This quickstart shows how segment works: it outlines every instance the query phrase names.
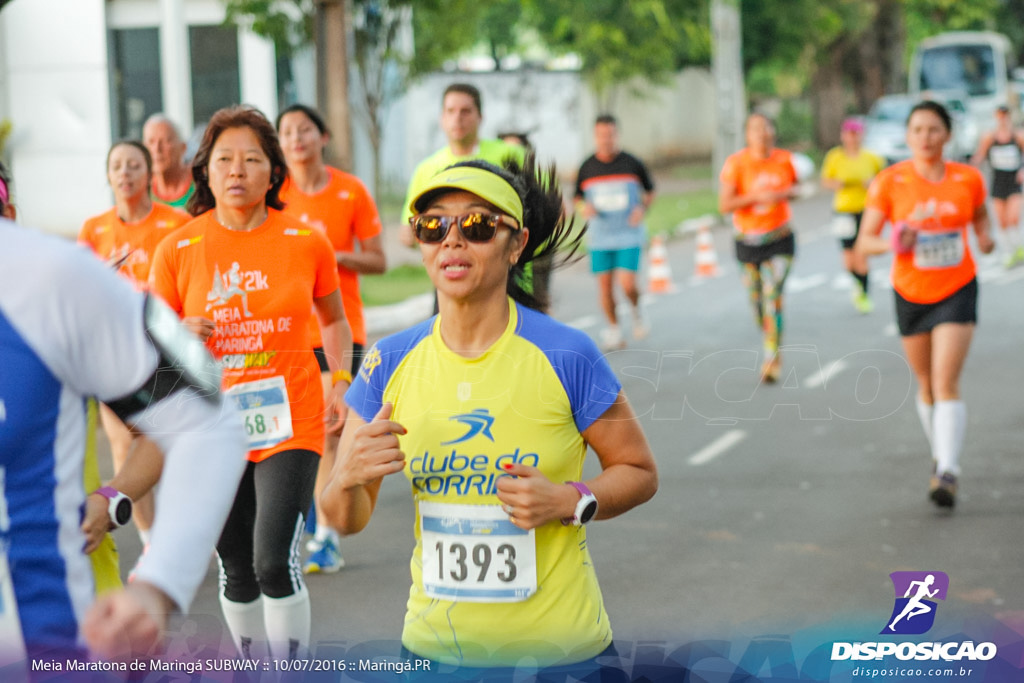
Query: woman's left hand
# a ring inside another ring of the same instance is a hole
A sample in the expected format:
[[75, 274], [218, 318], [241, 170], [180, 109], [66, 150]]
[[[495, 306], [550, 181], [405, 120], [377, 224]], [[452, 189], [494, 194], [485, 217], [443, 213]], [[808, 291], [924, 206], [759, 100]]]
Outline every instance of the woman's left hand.
[[496, 485], [498, 498], [513, 524], [524, 529], [537, 528], [549, 522], [571, 516], [571, 511], [579, 494], [574, 488], [565, 484], [555, 484], [536, 468], [519, 464], [505, 465], [505, 472], [511, 476], [503, 476], [499, 478]]
[[340, 381], [334, 384], [325, 397], [325, 417], [324, 417], [326, 428], [328, 434], [340, 434], [344, 426], [345, 417], [347, 410], [344, 400], [344, 396], [349, 387], [349, 382]]
[[110, 529], [109, 503], [107, 499], [100, 495], [89, 494], [86, 498], [83, 520], [80, 527], [87, 540], [83, 550], [86, 554], [90, 554], [98, 548], [105, 535]]

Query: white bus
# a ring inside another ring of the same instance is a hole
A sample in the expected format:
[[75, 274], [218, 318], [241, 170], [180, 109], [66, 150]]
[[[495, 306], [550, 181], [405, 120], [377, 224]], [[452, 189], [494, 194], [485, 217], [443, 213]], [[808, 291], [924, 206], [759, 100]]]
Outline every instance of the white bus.
[[956, 31], [939, 34], [922, 40], [914, 51], [909, 70], [909, 94], [922, 97], [932, 93], [963, 99], [969, 116], [980, 132], [994, 127], [994, 111], [1000, 105], [1008, 105], [1015, 118], [1019, 111], [1019, 102], [1013, 80], [1016, 63], [1014, 51], [1008, 38], [1000, 33], [988, 32]]

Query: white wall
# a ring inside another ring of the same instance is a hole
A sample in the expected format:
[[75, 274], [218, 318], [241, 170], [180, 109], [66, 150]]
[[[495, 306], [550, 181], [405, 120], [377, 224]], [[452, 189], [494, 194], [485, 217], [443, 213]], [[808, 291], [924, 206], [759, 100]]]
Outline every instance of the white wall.
[[4, 9], [0, 46], [7, 69], [8, 114], [15, 128], [9, 146], [20, 217], [25, 223], [68, 235], [75, 235], [85, 218], [110, 206], [110, 197], [103, 170], [105, 155], [110, 143], [110, 125], [104, 0], [35, 0], [11, 3]]
[[[554, 161], [563, 177], [574, 177], [580, 163], [592, 153], [592, 124], [598, 113], [596, 100], [577, 72], [505, 72], [433, 74], [417, 82], [395, 108], [395, 119], [404, 120], [403, 130], [389, 130], [384, 159], [392, 160], [392, 147], [399, 138], [401, 166], [385, 164], [385, 177], [400, 184], [406, 182], [418, 162], [447, 143], [439, 125], [442, 92], [452, 82], [468, 82], [480, 88], [483, 107], [482, 137], [495, 137], [498, 132], [508, 129], [520, 129], [528, 132], [541, 161]], [[692, 157], [710, 156], [714, 133], [713, 83], [706, 69], [686, 69], [675, 76], [669, 85], [651, 90], [645, 97], [632, 96], [624, 89], [611, 112], [619, 120], [620, 146], [646, 161], [683, 156]]]

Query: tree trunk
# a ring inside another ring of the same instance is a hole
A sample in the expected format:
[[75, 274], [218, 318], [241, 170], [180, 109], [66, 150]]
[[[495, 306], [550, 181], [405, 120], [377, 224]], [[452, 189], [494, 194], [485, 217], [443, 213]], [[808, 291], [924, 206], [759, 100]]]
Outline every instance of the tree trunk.
[[844, 84], [844, 64], [847, 51], [845, 43], [841, 41], [822, 51], [820, 61], [812, 79], [813, 106], [815, 115], [815, 141], [818, 146], [824, 149], [832, 147], [839, 143], [840, 126], [846, 114], [847, 93]]
[[316, 0], [316, 31], [317, 87], [318, 108], [323, 113], [332, 135], [324, 153], [328, 162], [350, 173], [353, 167], [352, 144], [348, 95], [348, 71], [346, 10], [346, 0]]

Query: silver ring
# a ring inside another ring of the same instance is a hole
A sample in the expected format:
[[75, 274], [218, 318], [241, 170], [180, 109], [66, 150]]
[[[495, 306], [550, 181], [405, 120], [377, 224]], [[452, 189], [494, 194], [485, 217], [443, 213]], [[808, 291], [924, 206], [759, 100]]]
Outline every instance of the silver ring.
[[513, 516], [513, 513], [514, 509], [512, 506], [508, 505], [503, 505], [502, 508], [505, 513], [511, 517]]

